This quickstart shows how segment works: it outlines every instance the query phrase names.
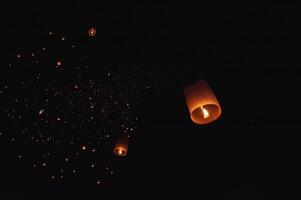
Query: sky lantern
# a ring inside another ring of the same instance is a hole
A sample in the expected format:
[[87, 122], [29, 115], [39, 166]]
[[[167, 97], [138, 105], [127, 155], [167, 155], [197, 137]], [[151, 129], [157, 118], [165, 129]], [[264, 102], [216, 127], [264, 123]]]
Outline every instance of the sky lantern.
[[96, 34], [96, 29], [94, 28], [90, 28], [88, 32], [90, 36], [94, 37]]
[[56, 64], [58, 65], [56, 66], [61, 66], [62, 64], [62, 63], [59, 59]]
[[116, 142], [114, 150], [114, 154], [118, 156], [126, 156], [128, 152], [128, 139], [124, 137], [119, 137], [121, 138], [118, 138], [117, 142]]
[[217, 99], [213, 92], [205, 80], [199, 80], [199, 81], [195, 83], [184, 88], [184, 92], [186, 101], [190, 114], [191, 119], [194, 123], [199, 124], [207, 124], [212, 122], [219, 118], [221, 115], [222, 111]]

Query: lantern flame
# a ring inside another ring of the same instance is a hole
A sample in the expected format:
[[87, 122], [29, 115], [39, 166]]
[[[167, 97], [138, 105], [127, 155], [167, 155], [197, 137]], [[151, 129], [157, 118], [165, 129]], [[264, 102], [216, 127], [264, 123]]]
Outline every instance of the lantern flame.
[[205, 108], [201, 107], [204, 117], [204, 118], [208, 118], [209, 117], [209, 113]]

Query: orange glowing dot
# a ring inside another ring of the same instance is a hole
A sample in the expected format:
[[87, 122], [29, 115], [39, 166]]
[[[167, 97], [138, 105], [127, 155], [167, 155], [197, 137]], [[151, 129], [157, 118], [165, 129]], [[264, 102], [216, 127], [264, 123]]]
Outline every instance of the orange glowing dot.
[[66, 41], [64, 40], [67, 38], [63, 37], [61, 39], [62, 41]]
[[49, 35], [52, 35], [54, 33], [50, 32], [49, 31]]
[[90, 28], [88, 32], [90, 36], [94, 37], [96, 34], [96, 29], [94, 28]]
[[57, 66], [61, 66], [62, 64], [62, 62], [61, 61], [57, 61], [56, 65], [57, 63]]
[[85, 146], [86, 145], [82, 146], [82, 150], [86, 150], [88, 148]]
[[17, 58], [21, 58], [21, 54], [17, 54]]

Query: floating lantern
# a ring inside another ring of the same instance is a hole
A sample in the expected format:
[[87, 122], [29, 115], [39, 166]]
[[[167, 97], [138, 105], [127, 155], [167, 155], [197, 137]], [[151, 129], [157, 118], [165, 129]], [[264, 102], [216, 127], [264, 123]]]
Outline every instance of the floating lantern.
[[197, 124], [207, 124], [214, 121], [219, 118], [222, 112], [219, 104], [216, 97], [211, 89], [208, 84], [203, 80], [201, 80], [197, 82], [184, 88], [184, 92], [186, 101], [190, 114], [190, 116], [193, 122]]
[[61, 66], [62, 64], [62, 63], [59, 59], [56, 64], [58, 65], [56, 66]]
[[96, 29], [94, 28], [90, 28], [88, 32], [90, 36], [94, 37], [96, 34]]
[[128, 142], [127, 138], [123, 137], [120, 137], [117, 141], [115, 145], [114, 152], [115, 155], [120, 156], [126, 156], [128, 151]]

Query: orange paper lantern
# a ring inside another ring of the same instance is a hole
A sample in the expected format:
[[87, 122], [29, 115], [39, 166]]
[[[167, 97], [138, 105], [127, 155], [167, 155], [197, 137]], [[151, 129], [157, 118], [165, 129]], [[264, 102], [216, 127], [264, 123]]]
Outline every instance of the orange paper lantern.
[[197, 124], [207, 124], [214, 121], [220, 117], [222, 112], [220, 106], [216, 97], [211, 89], [208, 84], [203, 80], [201, 80], [197, 82], [184, 88], [184, 92], [186, 101], [190, 114], [192, 121], [196, 123]]
[[120, 137], [117, 141], [115, 145], [114, 152], [115, 155], [120, 156], [126, 156], [128, 152], [128, 142], [127, 138], [123, 137]]

